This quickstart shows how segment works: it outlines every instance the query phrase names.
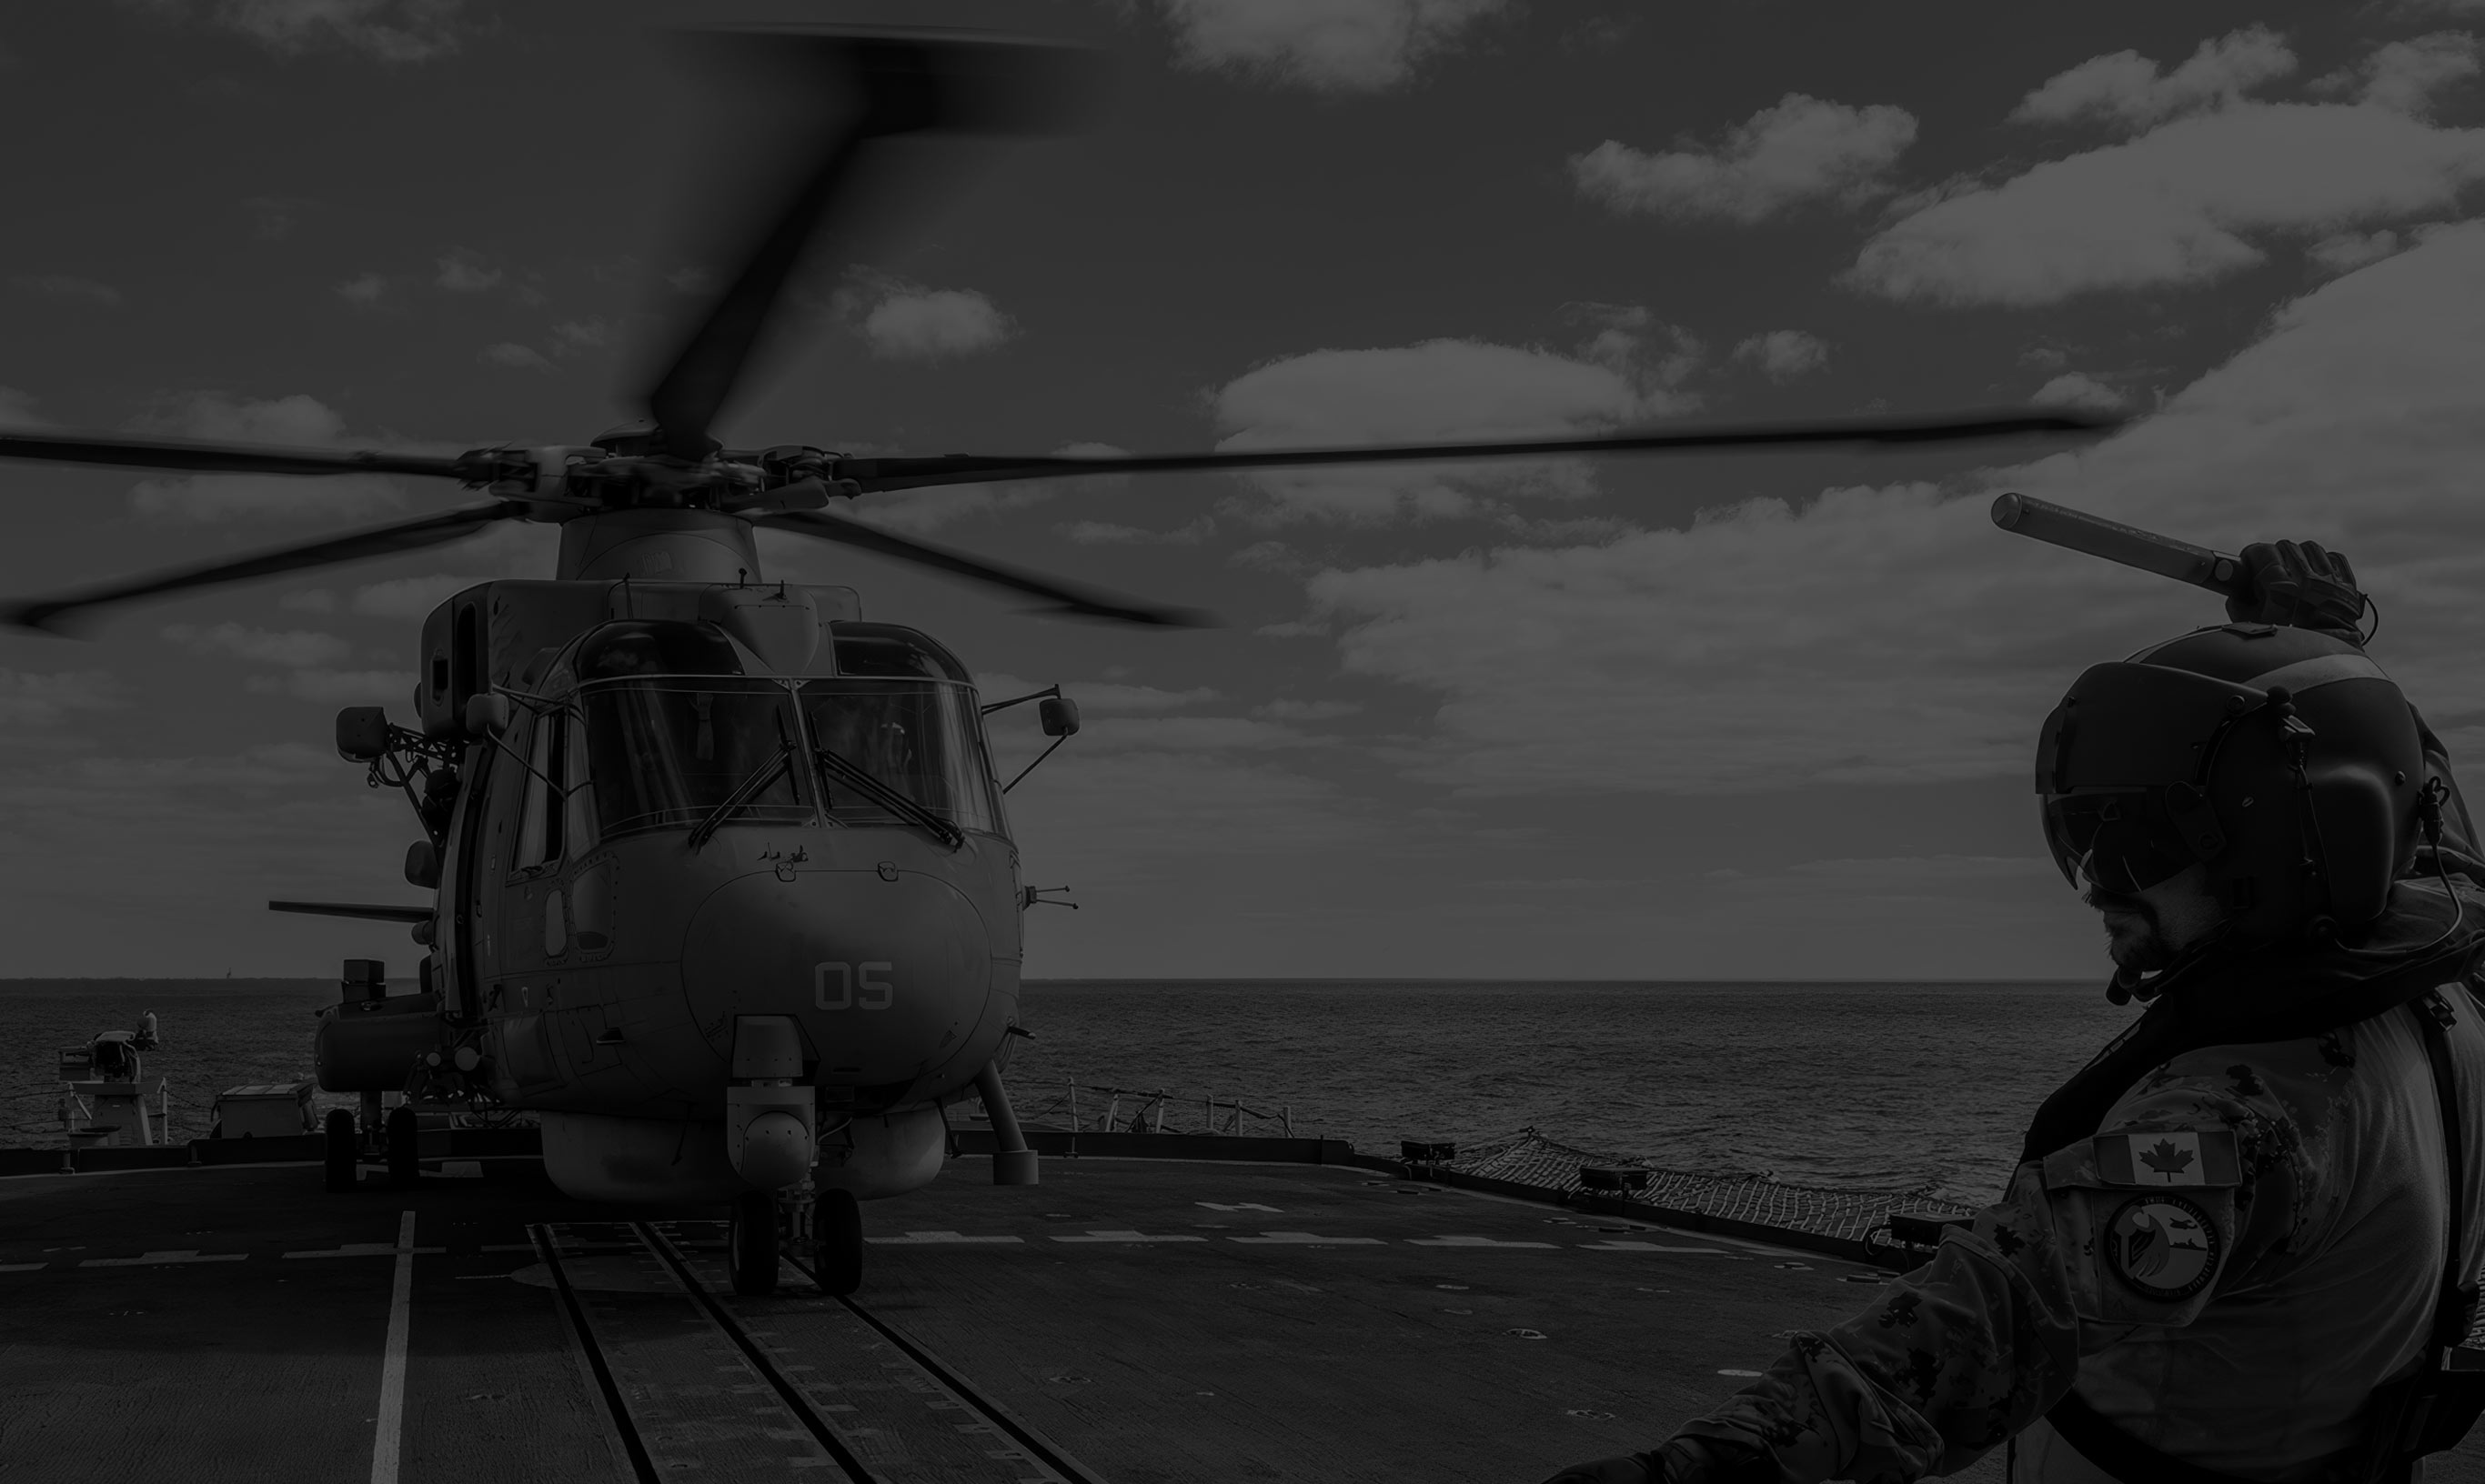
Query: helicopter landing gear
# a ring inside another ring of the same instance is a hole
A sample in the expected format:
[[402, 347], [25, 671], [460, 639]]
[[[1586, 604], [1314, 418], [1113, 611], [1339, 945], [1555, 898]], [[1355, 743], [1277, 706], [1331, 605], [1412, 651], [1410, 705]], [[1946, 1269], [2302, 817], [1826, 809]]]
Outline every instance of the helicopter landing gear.
[[858, 1291], [861, 1279], [862, 1239], [859, 1201], [849, 1190], [832, 1189], [819, 1193], [814, 1214], [814, 1271], [821, 1289], [826, 1295], [843, 1297]]
[[767, 1191], [752, 1191], [736, 1197], [732, 1202], [727, 1244], [727, 1267], [733, 1291], [744, 1296], [763, 1296], [775, 1292], [777, 1282], [779, 1237], [775, 1197]]
[[325, 1145], [323, 1154], [325, 1188], [332, 1193], [353, 1191], [358, 1181], [358, 1135], [354, 1114], [349, 1110], [338, 1107], [327, 1114], [324, 1125]]
[[411, 1106], [401, 1104], [390, 1112], [386, 1121], [386, 1147], [389, 1175], [392, 1186], [400, 1189], [412, 1188], [420, 1184], [418, 1128], [415, 1111]]

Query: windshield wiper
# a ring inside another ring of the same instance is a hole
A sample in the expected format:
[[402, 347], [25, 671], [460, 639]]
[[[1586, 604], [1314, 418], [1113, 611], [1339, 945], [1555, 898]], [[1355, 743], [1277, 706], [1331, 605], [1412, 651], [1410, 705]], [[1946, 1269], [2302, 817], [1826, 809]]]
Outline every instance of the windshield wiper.
[[813, 751], [820, 764], [887, 809], [926, 829], [953, 850], [963, 846], [966, 834], [953, 823], [882, 781], [858, 765], [828, 748], [815, 746]]
[[695, 853], [707, 842], [729, 815], [750, 805], [756, 796], [787, 774], [795, 752], [793, 744], [789, 742], [782, 744], [773, 764], [751, 774], [694, 829], [689, 840], [689, 849]]

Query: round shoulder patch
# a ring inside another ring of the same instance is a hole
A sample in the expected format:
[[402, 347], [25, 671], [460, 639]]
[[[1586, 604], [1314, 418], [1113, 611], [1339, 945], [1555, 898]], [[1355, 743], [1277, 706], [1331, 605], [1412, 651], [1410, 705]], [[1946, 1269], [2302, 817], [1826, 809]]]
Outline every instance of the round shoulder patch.
[[2220, 1256], [2220, 1233], [2205, 1212], [2194, 1201], [2172, 1195], [2149, 1194], [2128, 1201], [2116, 1212], [2106, 1234], [2107, 1258], [2116, 1273], [2127, 1285], [2147, 1299], [2177, 1303], [2202, 1290], [2215, 1276]]

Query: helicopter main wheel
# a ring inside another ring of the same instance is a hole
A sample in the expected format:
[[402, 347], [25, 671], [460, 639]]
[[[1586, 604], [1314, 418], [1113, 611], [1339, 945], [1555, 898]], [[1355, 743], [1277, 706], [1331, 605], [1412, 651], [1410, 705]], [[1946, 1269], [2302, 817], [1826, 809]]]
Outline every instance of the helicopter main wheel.
[[391, 1184], [399, 1189], [411, 1188], [420, 1183], [418, 1133], [416, 1115], [412, 1107], [401, 1104], [390, 1113], [386, 1124], [387, 1160]]
[[776, 1291], [779, 1244], [775, 1197], [770, 1192], [753, 1191], [739, 1196], [732, 1201], [727, 1247], [727, 1266], [733, 1291], [743, 1296], [763, 1296]]
[[356, 1120], [351, 1110], [332, 1109], [326, 1116], [324, 1158], [325, 1188], [331, 1192], [345, 1192], [355, 1189], [359, 1179]]
[[814, 1213], [815, 1235], [814, 1267], [818, 1283], [825, 1294], [841, 1297], [855, 1293], [860, 1286], [863, 1243], [859, 1203], [852, 1191], [833, 1189], [820, 1192]]

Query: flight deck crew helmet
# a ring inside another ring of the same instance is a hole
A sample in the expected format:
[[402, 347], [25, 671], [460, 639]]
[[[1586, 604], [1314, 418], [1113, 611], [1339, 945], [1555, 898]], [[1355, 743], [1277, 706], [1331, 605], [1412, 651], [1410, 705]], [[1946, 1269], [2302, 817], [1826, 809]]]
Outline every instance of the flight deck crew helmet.
[[2126, 894], [2164, 881], [2196, 863], [2206, 864], [2208, 885], [2247, 942], [2356, 935], [2382, 914], [2391, 883], [2413, 860], [2427, 796], [2423, 757], [2413, 713], [2395, 683], [2355, 645], [2307, 629], [2231, 623], [2192, 633], [2084, 672], [2043, 725], [2034, 773], [2048, 843], [2066, 879]]

